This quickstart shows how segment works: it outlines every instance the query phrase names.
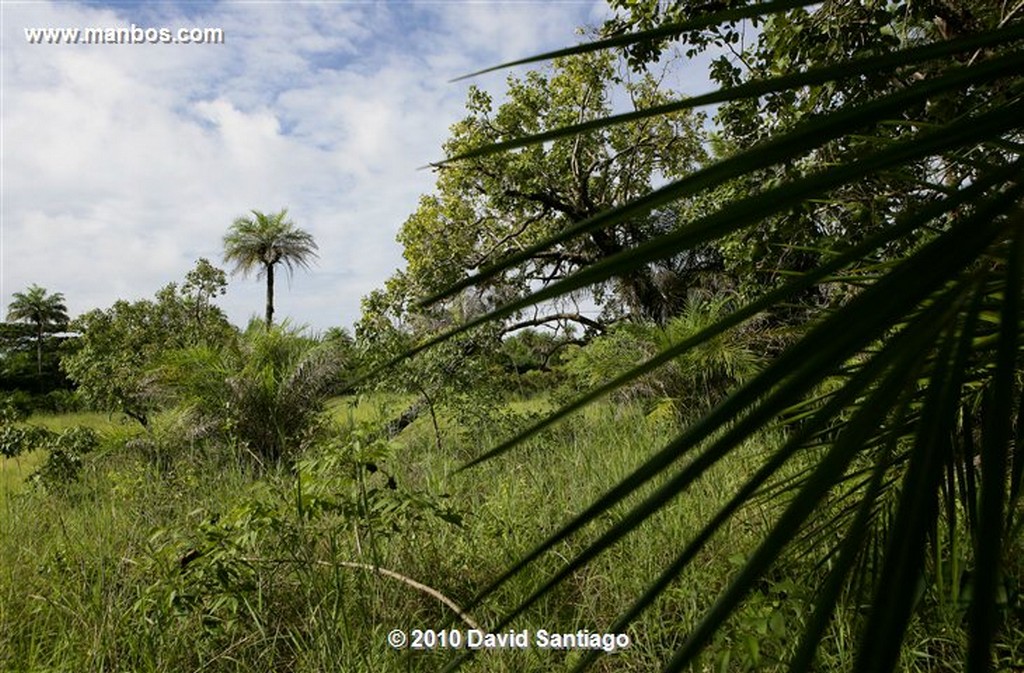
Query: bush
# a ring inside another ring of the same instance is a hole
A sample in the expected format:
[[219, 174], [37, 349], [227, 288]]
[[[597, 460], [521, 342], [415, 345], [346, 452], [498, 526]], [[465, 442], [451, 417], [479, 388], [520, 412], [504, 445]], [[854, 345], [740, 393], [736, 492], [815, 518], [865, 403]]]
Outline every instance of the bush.
[[20, 426], [5, 422], [0, 422], [0, 455], [9, 458], [16, 457], [24, 453], [46, 446], [52, 433], [44, 428], [33, 426]]
[[49, 392], [37, 400], [37, 410], [45, 410], [51, 413], [73, 413], [83, 410], [84, 406], [83, 401], [76, 391], [64, 389], [58, 389]]
[[231, 448], [257, 465], [265, 467], [280, 462], [290, 462], [315, 431], [326, 400], [340, 376], [343, 365], [336, 349], [328, 345], [319, 346], [286, 326], [276, 326], [269, 330], [256, 323], [234, 345], [217, 349], [202, 347], [177, 352], [167, 358], [161, 375], [177, 404], [187, 441], [210, 440]]
[[49, 451], [46, 459], [28, 478], [30, 482], [47, 490], [58, 491], [77, 481], [84, 464], [84, 456], [94, 450], [99, 444], [99, 439], [96, 433], [90, 428], [82, 426], [75, 426], [58, 433], [43, 430], [46, 438], [42, 445]]
[[16, 390], [3, 396], [0, 400], [0, 408], [8, 409], [13, 416], [13, 420], [22, 420], [28, 417], [35, 409], [35, 403], [32, 395], [24, 390]]

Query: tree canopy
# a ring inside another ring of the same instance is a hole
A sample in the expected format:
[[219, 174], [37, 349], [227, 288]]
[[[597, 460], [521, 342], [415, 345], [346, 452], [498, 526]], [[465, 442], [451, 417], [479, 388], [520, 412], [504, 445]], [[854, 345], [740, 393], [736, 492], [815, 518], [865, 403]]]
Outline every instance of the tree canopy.
[[[704, 161], [700, 114], [683, 112], [564, 138], [499, 155], [480, 156], [438, 165], [436, 191], [422, 197], [418, 208], [405, 223], [399, 235], [408, 264], [404, 285], [414, 296], [433, 293], [479, 269], [498, 263], [575, 224], [639, 196], [658, 182], [687, 175]], [[444, 150], [448, 159], [493, 143], [598, 119], [616, 109], [644, 110], [663, 103], [672, 95], [651, 75], [634, 76], [617, 68], [613, 55], [600, 53], [556, 60], [550, 69], [528, 72], [523, 78], [509, 77], [506, 100], [497, 106], [489, 94], [472, 87], [467, 100], [468, 116], [453, 126]], [[477, 288], [477, 297], [469, 299], [485, 307], [517, 297], [669, 229], [687, 215], [689, 204], [679, 203], [668, 209], [621, 221], [614, 226], [531, 254]], [[679, 309], [687, 281], [684, 276], [713, 261], [677, 258], [636, 269], [596, 288], [587, 299], [604, 308], [608, 319], [627, 314], [661, 321]], [[587, 329], [600, 328], [606, 318], [589, 317], [570, 305], [532, 318], [534, 324], [563, 322]]]
[[212, 297], [222, 293], [225, 285], [224, 273], [201, 258], [182, 287], [172, 282], [157, 292], [154, 298], [131, 302], [120, 299], [107, 309], [94, 309], [77, 318], [71, 327], [81, 335], [62, 359], [62, 366], [88, 402], [95, 408], [120, 411], [144, 425], [148, 424], [150, 414], [160, 406], [161, 394], [155, 369], [168, 353], [196, 346], [221, 344], [233, 337], [235, 331], [219, 308], [209, 302]]

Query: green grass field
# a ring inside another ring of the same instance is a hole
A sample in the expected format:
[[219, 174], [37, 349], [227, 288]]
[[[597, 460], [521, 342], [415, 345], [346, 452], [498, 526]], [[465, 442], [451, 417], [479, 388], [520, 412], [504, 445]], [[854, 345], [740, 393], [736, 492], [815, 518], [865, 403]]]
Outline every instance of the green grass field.
[[[443, 416], [440, 449], [430, 420], [422, 416], [390, 445], [349, 434], [349, 424], [374, 423], [401, 410], [407, 399], [333, 400], [329, 414], [338, 421], [337, 439], [288, 470], [257, 475], [232, 463], [186, 454], [159, 466], [128, 449], [100, 451], [84, 465], [79, 482], [58, 493], [27, 488], [22, 479], [41, 458], [35, 453], [4, 462], [0, 567], [0, 657], [5, 671], [438, 671], [458, 651], [393, 649], [386, 638], [393, 629], [456, 632], [465, 639], [471, 626], [437, 596], [465, 609], [469, 621], [492, 626], [626, 511], [620, 506], [563, 543], [479, 605], [470, 603], [475, 594], [659, 447], [672, 428], [634, 407], [600, 403], [500, 458], [463, 472], [457, 468], [492, 445], [507, 428], [467, 428]], [[638, 530], [527, 609], [505, 629], [606, 632], [753, 469], [765, 445], [752, 444], [735, 453]], [[747, 507], [702, 549], [696, 562], [626, 629], [630, 647], [598, 658], [595, 671], [644, 671], [657, 669], [715, 599], [780, 510], [778, 501]], [[699, 671], [779, 670], [808, 616], [813, 559], [793, 557], [750, 597], [741, 613], [719, 632], [701, 661]], [[944, 616], [933, 616], [928, 628], [914, 627], [903, 670], [953, 671], [962, 639]], [[463, 666], [468, 672], [565, 670], [580, 660], [580, 651], [531, 649], [480, 651]], [[820, 670], [849, 670], [854, 637], [842, 609], [819, 660]], [[52, 428], [87, 421], [101, 433], [124, 432], [117, 424], [86, 414], [75, 418], [31, 418]], [[514, 404], [505, 425], [546, 402]]]

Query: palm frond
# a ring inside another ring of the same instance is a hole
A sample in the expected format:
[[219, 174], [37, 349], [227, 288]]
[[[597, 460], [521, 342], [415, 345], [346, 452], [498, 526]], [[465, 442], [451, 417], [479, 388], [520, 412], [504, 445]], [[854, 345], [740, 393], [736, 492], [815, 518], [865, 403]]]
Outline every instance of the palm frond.
[[[480, 591], [470, 607], [491, 597], [506, 582], [614, 507], [627, 510], [503, 617], [495, 628], [503, 628], [582, 567], [631, 534], [744, 442], [789, 415], [788, 435], [611, 628], [623, 630], [673, 582], [730, 517], [755, 497], [785, 494], [785, 506], [752, 556], [666, 664], [666, 670], [685, 670], [774, 563], [799, 540], [813, 544], [820, 530], [837, 530], [839, 540], [820, 552], [831, 564], [789, 668], [808, 670], [842, 593], [853, 582], [871, 595], [856, 660], [857, 671], [886, 671], [895, 668], [927, 559], [927, 546], [943, 515], [956, 528], [955, 497], [966, 503], [966, 527], [973, 532], [976, 581], [969, 612], [968, 671], [990, 671], [998, 572], [1014, 525], [1024, 462], [1010, 447], [1024, 410], [1019, 391], [1024, 163], [1020, 153], [1024, 121], [1022, 23], [1008, 18], [998, 26], [960, 37], [802, 69], [641, 112], [607, 118], [473, 150], [448, 161], [480, 157], [702, 105], [749, 101], [778, 92], [796, 92], [879, 71], [908, 72], [928, 61], [932, 73], [860, 100], [842, 102], [787, 126], [764, 140], [625, 204], [566, 227], [533, 246], [505, 257], [424, 300], [429, 305], [486, 282], [540, 251], [697, 195], [713, 199], [724, 185], [754, 185], [769, 168], [781, 179], [747, 194], [719, 200], [722, 205], [669, 232], [637, 244], [411, 349], [404, 358], [479, 326], [753, 228], [770, 217], [834, 201], [843, 189], [869, 189], [881, 175], [923, 191], [863, 239], [602, 385], [469, 463], [466, 468], [498, 456], [577, 410], [738, 325], [824, 281], [856, 280], [857, 288], [844, 303], [823, 309], [793, 344], [610, 489]], [[802, 1], [737, 6], [649, 31], [541, 55], [537, 59], [618, 47], [808, 5]], [[841, 139], [856, 141], [858, 152], [812, 169], [792, 169]], [[998, 92], [945, 118], [920, 113], [939, 101], [974, 96], [983, 91]], [[880, 264], [874, 258], [896, 241], [906, 244], [900, 253]], [[783, 467], [799, 456], [810, 461], [793, 476], [783, 477]], [[966, 408], [967, 394], [983, 400], [980, 411]], [[948, 59], [969, 54], [966, 66]], [[978, 453], [980, 484], [972, 467]]]

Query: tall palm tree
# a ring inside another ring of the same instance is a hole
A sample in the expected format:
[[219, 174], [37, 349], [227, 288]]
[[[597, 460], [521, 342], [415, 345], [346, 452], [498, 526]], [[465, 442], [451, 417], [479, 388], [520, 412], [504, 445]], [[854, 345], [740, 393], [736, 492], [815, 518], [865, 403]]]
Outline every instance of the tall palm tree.
[[42, 373], [42, 343], [44, 331], [51, 327], [64, 327], [68, 322], [67, 308], [64, 303], [64, 296], [61, 292], [49, 294], [45, 288], [33, 284], [27, 291], [14, 293], [14, 300], [8, 305], [8, 320], [31, 322], [36, 327], [37, 375], [41, 377]]
[[224, 262], [235, 264], [232, 273], [241, 272], [245, 277], [256, 268], [258, 278], [265, 276], [267, 285], [266, 298], [266, 326], [271, 326], [273, 318], [274, 267], [282, 263], [291, 275], [296, 266], [308, 268], [311, 260], [317, 257], [316, 251], [318, 247], [311, 234], [295, 227], [294, 223], [287, 219], [287, 210], [283, 209], [277, 213], [267, 214], [253, 209], [251, 217], [241, 217], [236, 219], [224, 238]]

